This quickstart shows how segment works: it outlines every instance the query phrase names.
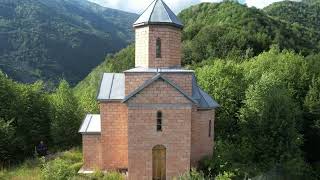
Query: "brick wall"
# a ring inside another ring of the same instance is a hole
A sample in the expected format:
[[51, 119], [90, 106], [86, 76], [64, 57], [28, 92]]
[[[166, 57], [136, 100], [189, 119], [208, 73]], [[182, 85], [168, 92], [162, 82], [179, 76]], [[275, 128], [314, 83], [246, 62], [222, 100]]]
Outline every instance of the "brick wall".
[[163, 104], [189, 104], [191, 103], [189, 99], [188, 99], [182, 94], [175, 89], [169, 84], [163, 80], [159, 79], [147, 87], [143, 90], [135, 97], [131, 99], [129, 104], [142, 104], [146, 105], [147, 104], [151, 106], [156, 103], [161, 102]]
[[[181, 66], [181, 30], [177, 28], [169, 26], [157, 25], [149, 25], [151, 26], [139, 27], [135, 29], [136, 38], [135, 43], [136, 50], [135, 61], [135, 66], [138, 67], [170, 67]], [[156, 41], [159, 37], [161, 40], [161, 58], [156, 58]]]
[[194, 73], [167, 73], [163, 75], [177, 85], [186, 93], [190, 96], [192, 96], [192, 74]]
[[[169, 85], [161, 80], [158, 80], [145, 89], [135, 97], [128, 101], [128, 125], [129, 171], [129, 180], [148, 180], [152, 179], [152, 148], [157, 145], [164, 145], [166, 148], [166, 173], [167, 179], [172, 179], [173, 177], [183, 173], [190, 169], [191, 143], [191, 112], [192, 106], [189, 101], [173, 88]], [[156, 132], [156, 115], [158, 110], [161, 110], [163, 116], [162, 121], [163, 132]]]
[[[150, 26], [149, 29], [149, 66], [152, 67], [166, 67], [181, 66], [181, 30], [173, 27], [167, 26]], [[161, 58], [156, 58], [156, 42], [157, 38], [161, 38]]]
[[120, 102], [104, 102], [100, 104], [101, 120], [101, 129], [102, 163], [102, 169], [107, 170], [112, 169], [114, 170], [120, 168], [128, 168], [128, 147], [127, 124], [127, 105]]
[[146, 81], [150, 79], [154, 76], [155, 76], [155, 73], [125, 73], [125, 95], [127, 95], [136, 89], [140, 86]]
[[[125, 73], [125, 94], [127, 95], [136, 89], [140, 86], [146, 81], [150, 79], [157, 74], [155, 73], [149, 73], [145, 72], [147, 73]], [[186, 93], [191, 96], [192, 94], [192, 73], [162, 73], [163, 75], [178, 86]]]
[[[198, 161], [202, 159], [203, 157], [208, 155], [212, 155], [213, 151], [213, 143], [214, 131], [213, 133], [214, 125], [214, 110], [205, 110], [197, 111], [196, 108], [193, 108], [192, 115], [192, 129], [191, 134], [192, 132], [191, 141], [191, 166], [196, 167], [198, 163]], [[211, 137], [209, 137], [209, 120], [211, 120]]]
[[87, 135], [82, 135], [83, 151], [83, 155], [84, 163], [83, 168], [87, 170], [93, 170], [101, 167], [101, 151], [100, 138], [100, 134], [93, 135], [85, 134]]

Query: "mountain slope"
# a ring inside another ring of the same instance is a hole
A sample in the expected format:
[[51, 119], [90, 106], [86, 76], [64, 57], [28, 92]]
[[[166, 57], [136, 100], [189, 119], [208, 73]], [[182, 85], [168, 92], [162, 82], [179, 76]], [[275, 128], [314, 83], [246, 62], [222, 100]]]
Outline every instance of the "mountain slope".
[[64, 78], [73, 84], [84, 78], [92, 69], [103, 61], [105, 56], [109, 53], [113, 53], [124, 47], [133, 40], [132, 30], [131, 26], [137, 15], [116, 10], [105, 8], [83, 0], [2, 0], [0, 3], [0, 69], [14, 79], [23, 82], [32, 82], [41, 79], [49, 83], [51, 82], [56, 83], [60, 78]]
[[311, 30], [320, 31], [320, 0], [304, 0], [300, 2], [286, 1], [285, 1], [274, 3], [264, 9], [265, 12], [271, 16], [272, 16], [280, 20], [282, 20], [292, 24], [295, 23], [301, 26], [307, 27], [313, 29]]
[[98, 113], [98, 107], [96, 99], [99, 84], [101, 80], [103, 73], [108, 72], [121, 72], [130, 68], [134, 67], [134, 63], [135, 53], [134, 45], [130, 45], [114, 55], [107, 56], [104, 62], [98, 66], [83, 80], [74, 88], [75, 95], [79, 100], [80, 104], [86, 113], [87, 112]]
[[184, 58], [186, 63], [199, 62], [206, 59], [214, 57], [226, 57], [230, 56], [244, 58], [255, 56], [264, 51], [269, 49], [271, 45], [276, 44], [282, 49], [292, 49], [305, 55], [319, 50], [319, 34], [311, 30], [307, 27], [294, 27], [289, 24], [283, 22], [275, 19], [269, 16], [261, 10], [255, 8], [251, 8], [234, 2], [226, 2], [222, 3], [203, 3], [184, 10], [178, 15], [185, 25], [183, 34], [184, 48]]

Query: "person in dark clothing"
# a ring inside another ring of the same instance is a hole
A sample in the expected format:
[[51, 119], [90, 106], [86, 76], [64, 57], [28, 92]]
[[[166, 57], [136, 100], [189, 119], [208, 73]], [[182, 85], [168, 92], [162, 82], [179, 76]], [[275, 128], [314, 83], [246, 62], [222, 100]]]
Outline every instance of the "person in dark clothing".
[[41, 142], [40, 140], [40, 144], [37, 145], [36, 150], [39, 156], [46, 156], [47, 154], [47, 147], [42, 140]]

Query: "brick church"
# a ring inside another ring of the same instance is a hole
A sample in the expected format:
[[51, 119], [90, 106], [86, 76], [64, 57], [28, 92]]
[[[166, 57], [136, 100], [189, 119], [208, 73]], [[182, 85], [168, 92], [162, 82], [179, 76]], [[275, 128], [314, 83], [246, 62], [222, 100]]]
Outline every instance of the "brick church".
[[213, 148], [213, 130], [215, 110], [219, 105], [206, 93], [198, 85], [193, 71], [181, 68], [181, 32], [184, 26], [177, 17], [162, 0], [154, 0], [133, 25], [135, 32], [135, 68], [127, 70], [122, 73], [107, 73], [103, 74], [97, 99], [100, 106], [100, 115], [88, 114], [82, 124], [79, 131], [82, 135], [84, 163], [81, 172], [91, 172], [97, 169], [127, 171], [129, 180], [169, 180], [186, 172], [192, 167], [197, 166], [197, 162], [204, 156], [212, 154]]

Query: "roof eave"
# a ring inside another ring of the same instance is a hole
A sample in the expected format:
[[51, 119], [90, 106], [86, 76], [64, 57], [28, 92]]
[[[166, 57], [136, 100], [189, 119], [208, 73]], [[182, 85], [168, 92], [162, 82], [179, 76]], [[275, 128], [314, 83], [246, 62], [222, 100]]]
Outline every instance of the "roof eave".
[[120, 102], [124, 100], [122, 99], [97, 99], [97, 101], [102, 102], [111, 102], [120, 101]]
[[213, 110], [218, 108], [221, 106], [217, 106], [213, 107], [198, 107], [198, 110]]
[[[138, 68], [141, 68], [139, 67], [135, 67], [135, 68], [127, 70], [123, 72], [124, 74], [129, 73], [194, 73], [194, 71], [192, 70], [180, 69], [182, 68], [178, 69], [172, 70], [172, 68], [168, 67], [170, 68], [160, 68], [156, 69], [148, 68], [139, 70]], [[134, 70], [137, 69], [138, 69], [138, 70]]]
[[170, 22], [140, 22], [142, 23], [137, 23], [133, 24], [133, 26], [134, 28], [146, 26], [151, 25], [163, 25], [172, 26], [182, 30], [184, 27], [183, 25]]
[[79, 132], [80, 134], [85, 135], [99, 135], [102, 133], [100, 132]]

